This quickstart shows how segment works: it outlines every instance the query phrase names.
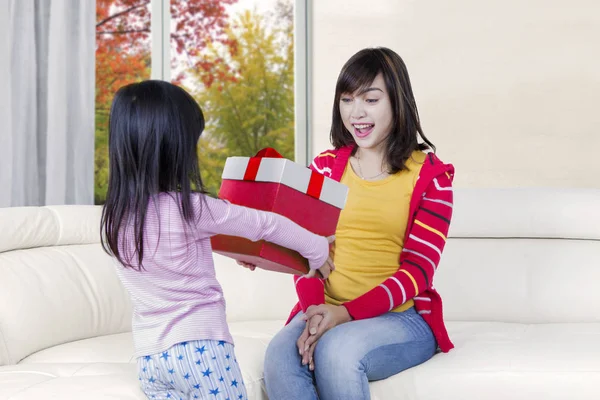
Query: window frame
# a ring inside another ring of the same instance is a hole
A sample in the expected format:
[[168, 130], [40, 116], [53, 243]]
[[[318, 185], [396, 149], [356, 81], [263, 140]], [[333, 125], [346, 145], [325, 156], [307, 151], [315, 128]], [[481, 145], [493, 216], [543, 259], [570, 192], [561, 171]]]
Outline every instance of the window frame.
[[[310, 154], [311, 146], [310, 101], [310, 67], [309, 58], [311, 42], [311, 32], [312, 0], [294, 0], [294, 116], [295, 120], [294, 149], [295, 162], [308, 166], [312, 158]], [[151, 79], [171, 81], [170, 30], [171, 23], [170, 6], [170, 0], [151, 0]]]

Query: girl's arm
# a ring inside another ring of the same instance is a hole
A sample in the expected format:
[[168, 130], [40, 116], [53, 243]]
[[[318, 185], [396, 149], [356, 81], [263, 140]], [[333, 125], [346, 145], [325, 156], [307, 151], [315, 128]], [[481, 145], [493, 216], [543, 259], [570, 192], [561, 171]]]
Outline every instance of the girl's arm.
[[209, 236], [220, 234], [243, 237], [252, 241], [265, 240], [296, 251], [309, 260], [310, 269], [317, 269], [323, 266], [329, 255], [329, 243], [325, 237], [317, 235], [298, 225], [289, 219], [278, 214], [235, 205], [223, 200], [213, 198], [203, 195], [198, 195], [198, 209], [200, 217], [198, 227], [202, 235]]
[[[315, 277], [310, 278], [303, 276], [294, 276], [294, 282], [298, 298], [303, 311], [304, 312], [312, 305], [319, 305], [325, 303], [324, 282], [322, 279]], [[315, 158], [311, 164], [310, 169], [326, 176], [330, 175], [334, 157], [330, 152], [324, 152]]]
[[354, 300], [344, 303], [344, 305], [353, 319], [362, 319], [374, 317], [390, 311], [421, 293], [432, 286], [433, 278], [441, 257], [446, 241], [452, 215], [453, 203], [452, 181], [449, 175], [441, 174], [432, 181], [426, 190], [425, 195], [422, 199], [400, 257], [400, 268], [395, 274], [376, 287]]

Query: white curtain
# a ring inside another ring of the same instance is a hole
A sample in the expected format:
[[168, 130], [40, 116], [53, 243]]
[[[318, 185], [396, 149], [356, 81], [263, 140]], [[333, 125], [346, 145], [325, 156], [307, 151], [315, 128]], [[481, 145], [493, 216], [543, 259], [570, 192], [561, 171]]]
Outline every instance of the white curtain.
[[93, 204], [94, 154], [95, 50], [95, 0], [0, 0], [0, 207], [57, 204]]

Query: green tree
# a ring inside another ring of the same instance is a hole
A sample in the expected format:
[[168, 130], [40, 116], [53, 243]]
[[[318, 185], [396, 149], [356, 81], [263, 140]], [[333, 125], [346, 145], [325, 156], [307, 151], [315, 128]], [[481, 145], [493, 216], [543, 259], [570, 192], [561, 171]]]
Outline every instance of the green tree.
[[268, 24], [266, 18], [248, 10], [236, 18], [226, 30], [230, 45], [208, 45], [204, 54], [205, 64], [192, 72], [202, 83], [202, 88], [195, 94], [207, 120], [207, 128], [199, 144], [199, 157], [205, 185], [210, 192], [216, 193], [220, 184], [223, 165], [227, 156], [251, 156], [264, 147], [274, 147], [286, 158], [293, 159], [294, 153], [294, 85], [293, 32], [291, 4], [281, 2], [277, 10], [277, 23]]

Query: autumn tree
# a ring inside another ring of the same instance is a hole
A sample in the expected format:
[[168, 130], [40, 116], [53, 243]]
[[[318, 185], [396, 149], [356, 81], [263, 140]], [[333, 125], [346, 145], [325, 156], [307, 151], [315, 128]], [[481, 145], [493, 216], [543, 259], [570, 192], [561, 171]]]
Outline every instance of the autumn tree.
[[[97, 204], [104, 203], [108, 172], [107, 131], [108, 113], [111, 100], [117, 89], [124, 84], [150, 78], [150, 0], [96, 0], [97, 23], [96, 28], [96, 137], [95, 166], [95, 200]], [[211, 67], [203, 57], [202, 52], [209, 45], [236, 48], [230, 36], [226, 34], [228, 16], [225, 6], [235, 3], [238, 0], [176, 0], [170, 2], [171, 18], [175, 26], [171, 34], [172, 63], [175, 67], [182, 62], [194, 69]], [[186, 75], [178, 75], [175, 81], [184, 81]]]
[[236, 46], [209, 44], [204, 51], [205, 65], [200, 65], [190, 72], [190, 76], [197, 76], [204, 86], [195, 94], [208, 122], [206, 130], [199, 144], [199, 156], [205, 184], [213, 194], [218, 190], [224, 161], [227, 156], [251, 156], [263, 147], [272, 147], [278, 150], [284, 157], [294, 159], [294, 104], [293, 11], [291, 2], [280, 2], [271, 20], [254, 12], [247, 11], [236, 18], [225, 31], [229, 42]]

